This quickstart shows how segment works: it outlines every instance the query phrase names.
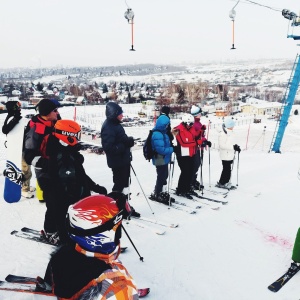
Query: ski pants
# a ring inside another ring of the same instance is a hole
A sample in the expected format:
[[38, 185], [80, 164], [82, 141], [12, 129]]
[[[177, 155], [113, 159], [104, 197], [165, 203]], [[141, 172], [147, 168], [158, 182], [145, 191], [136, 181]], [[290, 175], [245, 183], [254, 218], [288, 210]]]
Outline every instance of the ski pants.
[[122, 192], [124, 188], [128, 187], [129, 186], [130, 174], [130, 164], [125, 165], [125, 166], [117, 168], [112, 168], [113, 176], [113, 180], [114, 184], [112, 190], [113, 191], [115, 191]]
[[22, 156], [22, 172], [24, 176], [24, 181], [22, 183], [22, 190], [23, 192], [27, 192], [30, 191], [30, 180], [32, 176], [31, 167], [31, 165], [28, 165]]
[[178, 193], [186, 193], [190, 191], [192, 180], [194, 173], [194, 162], [195, 156], [192, 157], [188, 156], [179, 156], [178, 154], [177, 158], [178, 164], [181, 171], [181, 175], [180, 173], [177, 189]]
[[229, 182], [231, 178], [231, 166], [233, 162], [233, 160], [228, 161], [226, 160], [222, 160], [223, 169], [221, 175], [219, 182], [219, 183], [223, 185]]
[[155, 188], [155, 194], [157, 195], [162, 192], [163, 186], [167, 184], [168, 172], [168, 164], [164, 164], [166, 165], [156, 166], [156, 170], [157, 176]]
[[47, 208], [45, 214], [44, 225], [44, 229], [46, 233], [54, 233], [58, 231], [57, 229], [56, 220], [56, 213], [57, 215], [55, 197], [56, 197], [55, 192], [55, 188], [51, 183], [50, 179], [46, 178], [38, 178], [38, 183], [40, 187], [43, 191], [43, 197], [45, 201], [46, 207]]
[[[194, 157], [193, 175], [192, 181], [192, 185], [195, 185], [197, 181], [198, 172], [199, 168], [202, 164], [203, 160], [203, 158], [201, 154], [201, 150], [199, 149], [198, 149]], [[200, 182], [201, 184], [203, 183], [201, 182]]]

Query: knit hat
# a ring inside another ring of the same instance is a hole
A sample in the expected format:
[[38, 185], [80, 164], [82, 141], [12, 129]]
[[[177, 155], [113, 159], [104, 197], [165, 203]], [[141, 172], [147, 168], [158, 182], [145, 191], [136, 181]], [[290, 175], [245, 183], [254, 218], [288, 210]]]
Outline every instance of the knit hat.
[[168, 116], [170, 112], [170, 107], [166, 106], [163, 106], [161, 109], [161, 113], [162, 113]]
[[200, 107], [193, 105], [192, 104], [191, 110], [191, 114], [195, 117], [200, 115], [202, 111]]
[[57, 108], [57, 105], [52, 101], [48, 99], [42, 99], [36, 106], [36, 110], [38, 109], [39, 114], [42, 116], [46, 116], [52, 112], [53, 110]]
[[226, 128], [233, 128], [235, 125], [235, 120], [234, 122], [233, 118], [227, 118], [224, 122]]

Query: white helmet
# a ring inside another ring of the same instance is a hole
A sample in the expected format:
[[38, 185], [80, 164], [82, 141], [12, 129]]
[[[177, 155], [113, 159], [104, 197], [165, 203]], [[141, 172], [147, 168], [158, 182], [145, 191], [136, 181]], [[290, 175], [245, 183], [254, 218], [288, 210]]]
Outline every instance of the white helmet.
[[200, 115], [202, 111], [200, 107], [193, 105], [192, 104], [191, 110], [191, 114], [195, 117]]
[[185, 113], [182, 115], [182, 122], [191, 125], [189, 124], [194, 123], [194, 118], [191, 114]]

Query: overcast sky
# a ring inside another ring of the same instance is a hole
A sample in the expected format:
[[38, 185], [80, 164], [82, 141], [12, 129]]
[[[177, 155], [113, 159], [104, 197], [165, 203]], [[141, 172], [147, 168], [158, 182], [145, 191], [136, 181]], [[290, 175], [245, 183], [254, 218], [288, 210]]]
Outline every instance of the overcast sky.
[[[126, 0], [96, 0], [2, 0], [0, 14], [1, 41], [0, 52], [0, 68], [7, 67], [90, 66], [119, 65], [145, 63], [167, 64], [171, 63], [215, 61], [222, 62], [242, 59], [289, 58], [294, 60], [299, 48], [296, 41], [286, 38], [288, 29], [288, 20], [281, 15], [281, 10], [285, 8], [293, 11], [299, 15], [300, 6], [298, 0], [258, 0], [254, 2], [275, 8], [271, 9], [241, 0], [235, 8], [235, 34], [234, 43], [237, 50], [230, 50], [232, 43], [232, 22], [228, 14], [238, 1], [226, 0]], [[131, 27], [123, 15], [129, 6], [135, 12], [134, 25], [134, 51], [128, 51], [131, 47]], [[300, 26], [294, 29], [294, 33], [300, 33]]]

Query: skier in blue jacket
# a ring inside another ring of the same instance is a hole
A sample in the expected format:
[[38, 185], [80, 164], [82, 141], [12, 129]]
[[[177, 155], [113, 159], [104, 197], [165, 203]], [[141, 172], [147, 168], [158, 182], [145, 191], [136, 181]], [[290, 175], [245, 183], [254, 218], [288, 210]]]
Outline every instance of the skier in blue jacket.
[[156, 201], [168, 204], [169, 202], [169, 194], [167, 190], [168, 169], [168, 165], [171, 160], [171, 156], [173, 152], [173, 147], [171, 144], [170, 139], [167, 133], [167, 129], [170, 123], [170, 119], [165, 115], [161, 115], [157, 120], [155, 127], [153, 129], [152, 139], [151, 142], [155, 155], [152, 159], [152, 163], [156, 166], [157, 177], [154, 192], [151, 194], [150, 199]]

